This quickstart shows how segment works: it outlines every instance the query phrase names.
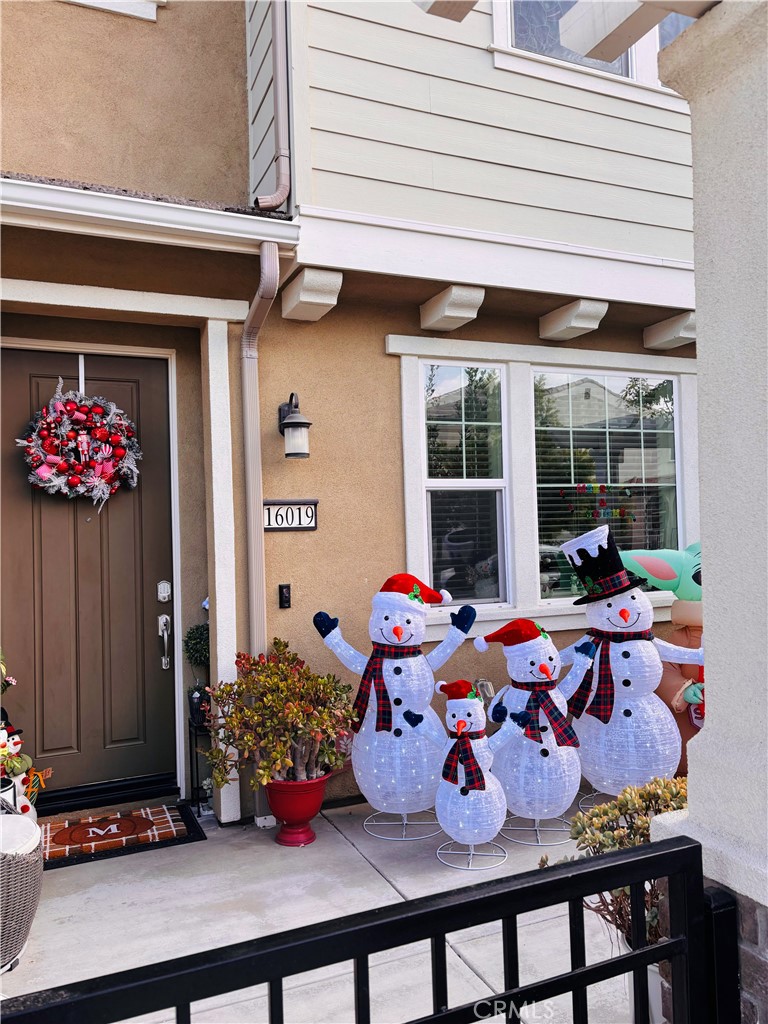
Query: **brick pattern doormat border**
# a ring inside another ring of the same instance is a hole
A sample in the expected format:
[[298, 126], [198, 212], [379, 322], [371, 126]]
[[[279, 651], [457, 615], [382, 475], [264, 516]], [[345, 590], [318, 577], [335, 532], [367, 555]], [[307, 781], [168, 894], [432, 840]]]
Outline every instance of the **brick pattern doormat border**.
[[205, 840], [206, 836], [188, 805], [176, 806], [159, 805], [135, 810], [58, 820], [41, 818], [38, 823], [42, 831], [44, 870], [170, 846]]

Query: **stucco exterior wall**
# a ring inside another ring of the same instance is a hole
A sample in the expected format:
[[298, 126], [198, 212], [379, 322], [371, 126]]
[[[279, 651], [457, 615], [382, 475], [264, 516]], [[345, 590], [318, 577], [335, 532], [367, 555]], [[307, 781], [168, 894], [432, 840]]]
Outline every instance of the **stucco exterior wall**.
[[[662, 815], [655, 837], [681, 832], [702, 842], [705, 875], [768, 907], [768, 703], [765, 634], [768, 593], [768, 534], [765, 527], [768, 496], [768, 363], [766, 359], [768, 238], [768, 69], [767, 65], [768, 7], [762, 2], [719, 3], [661, 55], [661, 78], [690, 100], [693, 122], [699, 383], [702, 552], [706, 570], [705, 630], [708, 725], [690, 754], [691, 782], [687, 818]], [[765, 998], [765, 960], [760, 984], [743, 974], [744, 990]], [[738, 481], [738, 502], [723, 502], [724, 481]]]
[[244, 3], [168, 0], [154, 23], [52, 0], [20, 0], [2, 5], [3, 170], [120, 187], [139, 191], [244, 206], [248, 196], [248, 129], [245, 66]]

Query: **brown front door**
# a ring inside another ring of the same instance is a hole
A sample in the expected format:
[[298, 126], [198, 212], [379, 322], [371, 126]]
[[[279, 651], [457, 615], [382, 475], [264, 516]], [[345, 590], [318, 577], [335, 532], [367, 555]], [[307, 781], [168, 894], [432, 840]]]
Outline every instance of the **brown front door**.
[[53, 768], [46, 791], [175, 772], [174, 668], [171, 639], [169, 669], [162, 669], [158, 614], [172, 615], [173, 604], [157, 602], [157, 582], [173, 580], [170, 493], [168, 363], [161, 359], [84, 355], [85, 393], [113, 401], [136, 422], [143, 455], [138, 486], [133, 492], [122, 488], [98, 511], [89, 499], [47, 494], [30, 486], [22, 449], [15, 447], [33, 413], [49, 401], [60, 375], [67, 391], [78, 386], [78, 354], [4, 348], [2, 354], [2, 643], [10, 672], [19, 682], [2, 700], [13, 726], [24, 729], [24, 751], [32, 756], [38, 769]]

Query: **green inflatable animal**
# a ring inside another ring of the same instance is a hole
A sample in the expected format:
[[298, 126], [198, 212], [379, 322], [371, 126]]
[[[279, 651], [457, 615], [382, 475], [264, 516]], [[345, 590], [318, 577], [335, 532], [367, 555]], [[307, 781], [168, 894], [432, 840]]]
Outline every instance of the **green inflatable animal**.
[[672, 591], [679, 600], [700, 601], [702, 596], [701, 557], [701, 543], [697, 542], [690, 545], [684, 550], [665, 549], [655, 550], [633, 550], [621, 552], [622, 562], [627, 569], [644, 579], [653, 586], [661, 590]]

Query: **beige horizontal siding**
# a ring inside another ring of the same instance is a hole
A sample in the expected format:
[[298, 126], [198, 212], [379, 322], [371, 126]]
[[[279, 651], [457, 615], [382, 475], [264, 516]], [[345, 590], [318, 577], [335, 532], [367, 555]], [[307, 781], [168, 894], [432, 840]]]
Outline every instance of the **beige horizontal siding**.
[[[607, 249], [616, 248], [617, 237], [621, 238], [621, 251], [642, 254], [664, 252], [665, 258], [672, 260], [692, 260], [692, 240], [690, 232], [650, 226], [631, 222], [619, 222], [495, 201], [491, 202], [470, 196], [452, 197], [450, 221], [446, 221], [446, 196], [432, 189], [381, 181], [373, 191], [365, 178], [316, 170], [314, 174], [314, 202], [321, 207], [339, 208], [358, 213], [443, 225], [541, 239], [555, 239], [570, 244]], [[343, 197], [343, 207], [338, 205], [339, 197]]]
[[309, 106], [311, 137], [312, 187], [304, 201], [320, 206], [516, 234], [675, 259], [691, 259], [691, 193], [689, 116], [642, 102], [643, 89], [634, 101], [495, 68], [488, 47], [492, 40], [491, 3], [483, 3], [460, 25], [426, 15], [411, 3], [325, 3], [315, 0], [307, 9]]
[[274, 93], [272, 49], [272, 26], [269, 0], [256, 0], [247, 5], [247, 26], [246, 30], [249, 115], [250, 195], [252, 200], [256, 195], [274, 192], [275, 166], [276, 146], [274, 116]]

